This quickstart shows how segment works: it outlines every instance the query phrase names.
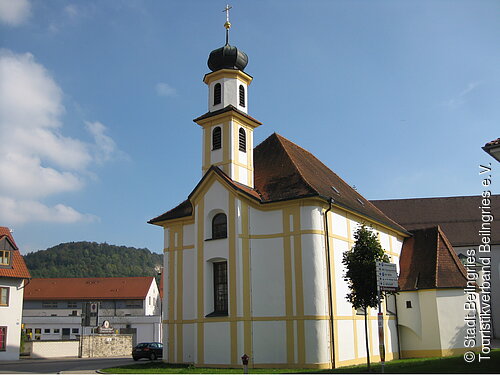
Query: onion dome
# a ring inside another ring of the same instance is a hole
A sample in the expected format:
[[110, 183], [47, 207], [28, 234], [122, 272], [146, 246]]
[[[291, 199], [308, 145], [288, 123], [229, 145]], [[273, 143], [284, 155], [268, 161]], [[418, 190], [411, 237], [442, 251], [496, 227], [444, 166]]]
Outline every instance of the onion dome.
[[237, 47], [227, 44], [222, 47], [212, 51], [209, 56], [207, 64], [211, 71], [216, 71], [222, 69], [235, 69], [243, 71], [248, 63], [248, 56], [242, 51], [237, 48]]

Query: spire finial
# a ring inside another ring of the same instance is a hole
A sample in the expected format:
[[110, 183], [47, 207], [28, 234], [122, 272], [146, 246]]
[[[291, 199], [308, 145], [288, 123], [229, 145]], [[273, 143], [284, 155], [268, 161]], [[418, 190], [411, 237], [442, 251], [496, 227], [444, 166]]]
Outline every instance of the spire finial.
[[223, 12], [226, 12], [226, 21], [224, 25], [224, 26], [226, 29], [226, 45], [230, 44], [229, 43], [229, 30], [231, 26], [231, 24], [229, 20], [229, 10], [233, 7], [228, 4], [227, 4]]

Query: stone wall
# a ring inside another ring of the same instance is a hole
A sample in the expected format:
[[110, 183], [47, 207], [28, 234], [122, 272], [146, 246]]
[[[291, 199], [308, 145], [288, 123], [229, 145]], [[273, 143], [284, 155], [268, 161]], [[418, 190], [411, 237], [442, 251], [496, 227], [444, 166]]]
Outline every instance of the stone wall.
[[99, 334], [93, 335], [85, 335], [82, 339], [82, 350], [81, 357], [85, 358], [106, 357], [131, 357], [132, 351], [132, 335], [128, 334], [113, 334], [109, 335]]
[[36, 341], [30, 341], [25, 343], [25, 350], [29, 355], [30, 358], [45, 358], [68, 357], [78, 357], [80, 340], [38, 340]]

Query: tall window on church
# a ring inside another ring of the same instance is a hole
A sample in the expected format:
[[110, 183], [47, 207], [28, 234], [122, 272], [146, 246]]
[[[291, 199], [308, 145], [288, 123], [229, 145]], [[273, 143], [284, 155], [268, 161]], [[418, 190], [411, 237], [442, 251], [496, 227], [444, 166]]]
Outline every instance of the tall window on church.
[[220, 127], [216, 127], [213, 131], [212, 136], [212, 150], [216, 150], [221, 148], [221, 129]]
[[239, 88], [239, 105], [243, 107], [245, 107], [245, 89], [243, 85], [240, 85]]
[[244, 129], [240, 127], [239, 132], [239, 151], [246, 152], [246, 133]]
[[227, 275], [227, 262], [223, 262], [219, 262], [213, 263], [213, 269], [214, 291], [214, 314], [228, 314], [228, 298]]
[[220, 83], [216, 83], [214, 87], [214, 105], [220, 104], [221, 102], [221, 85]]
[[225, 214], [221, 213], [220, 213], [216, 215], [215, 215], [212, 221], [212, 239], [228, 238], [227, 237], [227, 218]]

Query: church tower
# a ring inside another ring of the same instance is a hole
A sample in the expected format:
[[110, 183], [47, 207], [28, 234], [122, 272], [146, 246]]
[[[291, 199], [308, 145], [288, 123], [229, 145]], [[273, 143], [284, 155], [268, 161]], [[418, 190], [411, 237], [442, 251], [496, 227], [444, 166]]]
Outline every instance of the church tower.
[[224, 46], [211, 52], [208, 61], [208, 66], [212, 73], [206, 74], [203, 81], [208, 87], [208, 112], [194, 120], [199, 125], [203, 128], [203, 157], [202, 170], [203, 174], [212, 166], [217, 166], [233, 180], [253, 188], [254, 184], [253, 167], [253, 130], [262, 124], [248, 115], [248, 88], [253, 78], [243, 71], [249, 61], [247, 55], [236, 47], [229, 45], [229, 30], [231, 26], [229, 19], [229, 11], [230, 7], [226, 7], [226, 42]]

